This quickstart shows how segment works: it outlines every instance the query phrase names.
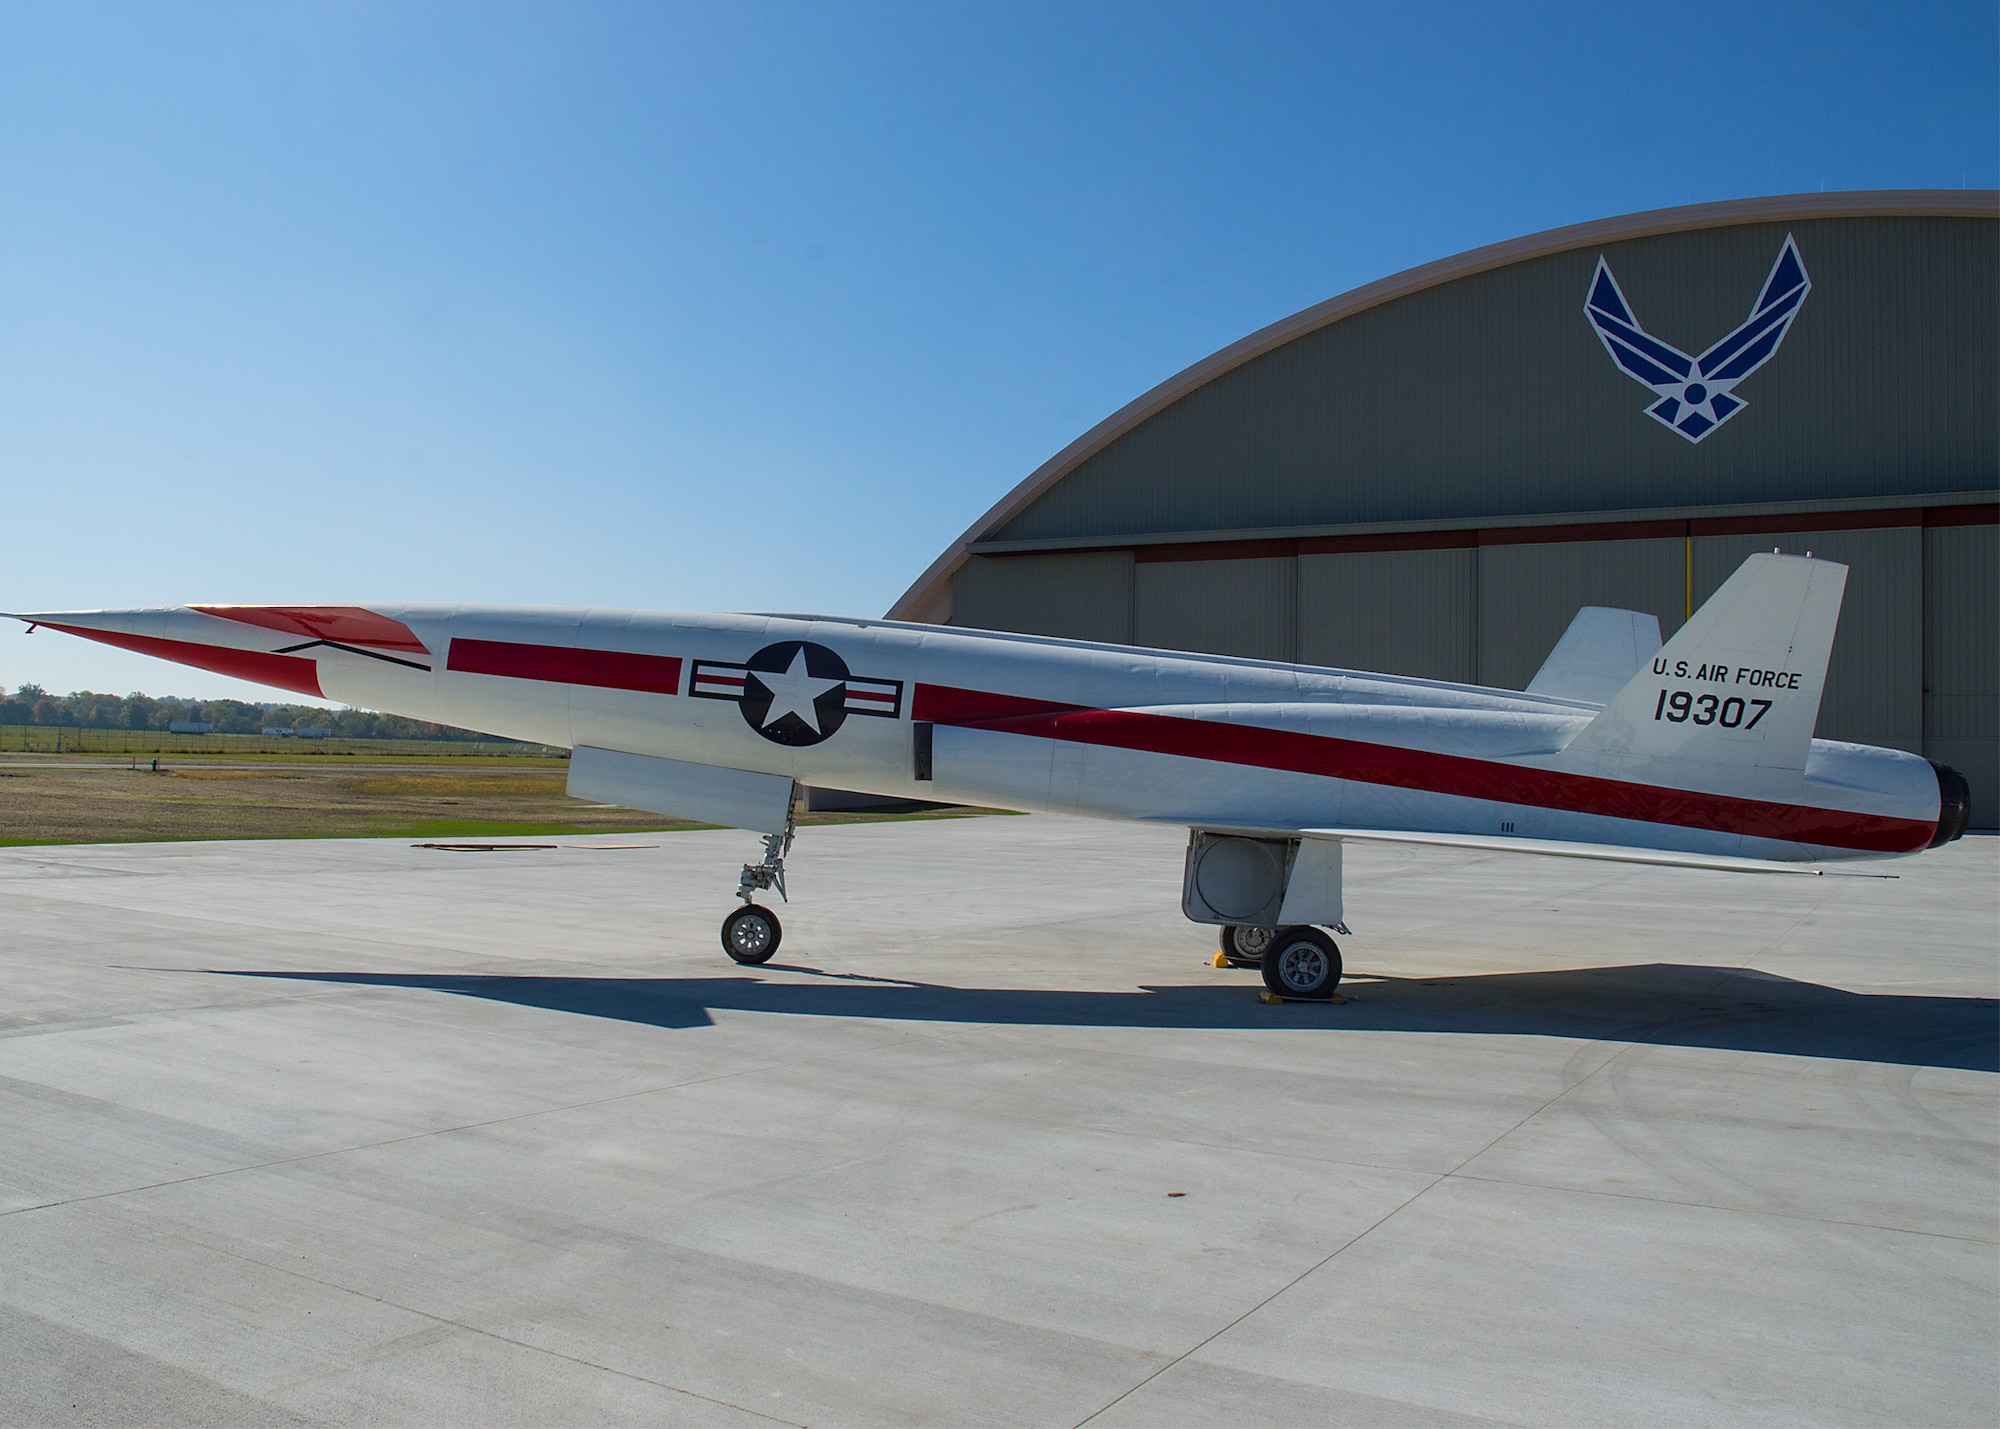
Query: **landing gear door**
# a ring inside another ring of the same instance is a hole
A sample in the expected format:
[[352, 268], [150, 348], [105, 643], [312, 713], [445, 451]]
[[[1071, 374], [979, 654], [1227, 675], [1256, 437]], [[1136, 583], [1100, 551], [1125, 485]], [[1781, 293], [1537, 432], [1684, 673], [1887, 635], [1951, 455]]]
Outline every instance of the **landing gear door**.
[[1318, 925], [1344, 931], [1342, 845], [1336, 841], [1320, 838], [1304, 838], [1298, 844], [1278, 921], [1283, 926]]
[[1343, 916], [1341, 845], [1328, 839], [1228, 834], [1191, 829], [1184, 874], [1183, 911], [1190, 920], [1203, 923], [1266, 928], [1317, 925], [1340, 928]]
[[1269, 927], [1279, 926], [1287, 886], [1300, 840], [1258, 837], [1191, 830], [1184, 873], [1183, 912], [1192, 921], [1212, 924]]
[[790, 828], [795, 783], [789, 776], [732, 769], [579, 745], [571, 754], [566, 791], [571, 797], [770, 834], [782, 834]]

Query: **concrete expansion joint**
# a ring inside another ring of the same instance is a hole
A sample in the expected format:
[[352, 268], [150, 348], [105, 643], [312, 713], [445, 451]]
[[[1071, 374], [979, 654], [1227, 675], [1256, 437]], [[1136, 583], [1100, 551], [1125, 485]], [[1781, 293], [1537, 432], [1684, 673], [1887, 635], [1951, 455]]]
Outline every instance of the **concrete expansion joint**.
[[1428, 1182], [1326, 1255], [1203, 1338], [1161, 1365], [1077, 1423], [1073, 1429], [1081, 1429], [1151, 1382], [1200, 1351], [1319, 1272], [1337, 1258], [1395, 1218], [1446, 1179], [1447, 1175], [1433, 1175]]
[[1961, 1234], [1838, 1217], [1808, 1215], [1786, 1210], [1725, 1204], [1715, 1201], [1569, 1185], [1555, 1186], [1514, 1178], [1480, 1175], [1457, 1170], [1445, 1173], [1438, 1179], [1471, 1182], [1488, 1185], [1530, 1188], [1539, 1191], [1591, 1197], [1602, 1197], [1648, 1204], [1669, 1205], [1733, 1215], [1743, 1215], [1815, 1225], [1835, 1226], [1979, 1245], [2000, 1245], [2000, 1238]]

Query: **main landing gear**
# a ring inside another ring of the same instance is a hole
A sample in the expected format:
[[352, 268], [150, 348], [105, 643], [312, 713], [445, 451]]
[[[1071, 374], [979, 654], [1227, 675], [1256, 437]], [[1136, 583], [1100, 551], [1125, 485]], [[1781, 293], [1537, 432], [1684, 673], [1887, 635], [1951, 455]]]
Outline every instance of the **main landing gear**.
[[1343, 973], [1342, 958], [1337, 946], [1329, 935], [1314, 926], [1278, 929], [1261, 963], [1261, 973], [1267, 989], [1280, 998], [1307, 1000], [1326, 1000], [1332, 998]]
[[1255, 968], [1260, 966], [1277, 929], [1240, 925], [1226, 925], [1220, 929], [1220, 949], [1217, 965], [1239, 968]]
[[788, 816], [784, 832], [764, 836], [764, 856], [760, 864], [744, 864], [737, 894], [745, 905], [726, 916], [721, 928], [721, 943], [728, 956], [738, 964], [757, 965], [767, 962], [776, 953], [782, 938], [782, 926], [775, 912], [753, 900], [754, 892], [773, 888], [785, 902], [784, 861], [796, 832], [795, 820]]
[[1332, 997], [1343, 975], [1343, 961], [1337, 945], [1330, 935], [1315, 927], [1268, 928], [1234, 925], [1222, 927], [1217, 964], [1240, 968], [1259, 968], [1268, 991], [1287, 1000], [1326, 1000]]

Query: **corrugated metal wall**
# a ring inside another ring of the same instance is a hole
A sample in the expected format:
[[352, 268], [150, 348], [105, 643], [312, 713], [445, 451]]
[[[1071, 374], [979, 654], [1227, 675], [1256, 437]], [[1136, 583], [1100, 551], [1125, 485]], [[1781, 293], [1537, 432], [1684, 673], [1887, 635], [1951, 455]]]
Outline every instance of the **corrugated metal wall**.
[[2000, 591], [1996, 591], [1996, 571], [2000, 571], [2000, 526], [1929, 527], [1923, 532], [1924, 612], [1924, 751], [1927, 756], [1960, 769], [1972, 783], [1976, 826], [1994, 827], [2000, 808]]
[[1475, 552], [1470, 549], [1366, 552], [1298, 557], [1297, 660], [1306, 664], [1402, 674], [1467, 683], [1477, 681], [1477, 590]]
[[970, 559], [953, 579], [953, 623], [963, 626], [1127, 644], [1133, 643], [1133, 555], [1129, 552], [1089, 552]]
[[1133, 628], [1136, 643], [1157, 648], [1183, 648], [1269, 660], [1290, 661], [1296, 659], [1297, 561], [1291, 558], [1139, 563], [1134, 571]]
[[1582, 605], [1596, 605], [1644, 611], [1659, 618], [1663, 636], [1669, 639], [1682, 622], [1685, 600], [1685, 546], [1681, 540], [1588, 541], [1484, 547], [1478, 551], [1478, 683], [1509, 689], [1525, 688]]

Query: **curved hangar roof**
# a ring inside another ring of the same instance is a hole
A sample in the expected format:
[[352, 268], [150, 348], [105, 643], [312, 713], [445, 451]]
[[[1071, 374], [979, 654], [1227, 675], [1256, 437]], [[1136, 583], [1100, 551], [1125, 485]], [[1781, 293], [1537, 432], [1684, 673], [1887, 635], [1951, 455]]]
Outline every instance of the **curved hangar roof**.
[[[2000, 483], [1996, 334], [2000, 329], [2000, 195], [1990, 191], [1885, 191], [1751, 199], [1663, 210], [1566, 227], [1441, 260], [1351, 291], [1256, 332], [1173, 377], [1085, 433], [1004, 497], [934, 563], [889, 612], [890, 619], [949, 620], [952, 576], [974, 554], [1422, 527], [1518, 517], [1805, 502], [1858, 504], [1994, 490]], [[1719, 380], [1693, 390], [1675, 370], [1693, 359]]]

